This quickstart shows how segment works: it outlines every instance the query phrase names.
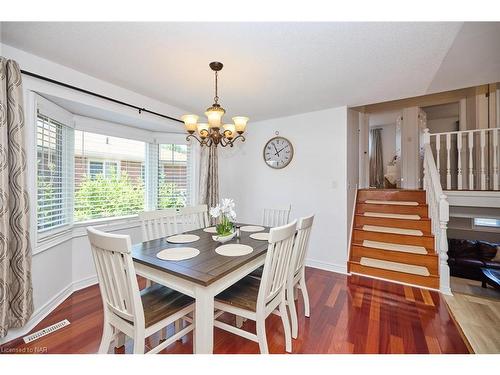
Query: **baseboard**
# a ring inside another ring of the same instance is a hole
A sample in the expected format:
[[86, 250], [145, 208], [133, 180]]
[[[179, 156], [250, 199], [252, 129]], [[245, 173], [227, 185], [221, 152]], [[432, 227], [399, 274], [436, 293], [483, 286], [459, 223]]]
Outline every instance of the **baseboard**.
[[97, 275], [93, 275], [93, 276], [88, 277], [75, 282], [73, 282], [72, 287], [73, 292], [75, 292], [82, 289], [87, 287], [98, 283]]
[[42, 306], [35, 311], [34, 312], [31, 318], [25, 326], [21, 328], [10, 329], [7, 335], [0, 339], [0, 345], [1, 345], [17, 338], [27, 334], [59, 305], [73, 293], [79, 290], [95, 284], [97, 283], [97, 276], [94, 275], [72, 283], [60, 291]]
[[347, 269], [347, 264], [342, 265], [326, 262], [316, 260], [312, 259], [306, 259], [306, 266], [319, 269], [337, 273], [344, 274], [348, 274]]

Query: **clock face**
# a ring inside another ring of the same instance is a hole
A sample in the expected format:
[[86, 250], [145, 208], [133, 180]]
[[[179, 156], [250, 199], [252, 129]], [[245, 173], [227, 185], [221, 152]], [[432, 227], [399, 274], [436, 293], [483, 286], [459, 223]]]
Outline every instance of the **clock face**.
[[290, 141], [285, 138], [281, 137], [274, 137], [267, 142], [264, 148], [263, 152], [263, 156], [266, 163], [269, 167], [276, 169], [280, 169], [286, 167], [291, 161], [293, 157], [294, 152], [293, 147]]

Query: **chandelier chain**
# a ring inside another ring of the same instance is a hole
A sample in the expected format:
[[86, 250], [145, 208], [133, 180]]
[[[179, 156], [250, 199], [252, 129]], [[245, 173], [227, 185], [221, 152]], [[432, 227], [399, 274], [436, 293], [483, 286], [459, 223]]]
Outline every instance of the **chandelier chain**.
[[214, 100], [215, 104], [218, 104], [218, 98], [219, 100], [218, 93], [218, 73], [216, 70], [215, 75], [215, 95]]

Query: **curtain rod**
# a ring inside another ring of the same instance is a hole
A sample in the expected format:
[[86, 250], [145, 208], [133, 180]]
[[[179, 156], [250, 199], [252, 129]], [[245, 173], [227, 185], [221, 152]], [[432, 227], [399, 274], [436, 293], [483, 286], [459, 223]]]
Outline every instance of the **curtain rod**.
[[167, 115], [166, 115], [143, 108], [137, 106], [129, 103], [125, 102], [106, 96], [84, 89], [62, 82], [43, 76], [27, 71], [21, 69], [21, 73], [26, 75], [58, 85], [77, 91], [90, 95], [103, 99], [125, 106], [138, 110], [139, 114], [143, 112], [147, 113], [164, 118], [178, 122], [182, 123], [184, 122], [180, 120]]

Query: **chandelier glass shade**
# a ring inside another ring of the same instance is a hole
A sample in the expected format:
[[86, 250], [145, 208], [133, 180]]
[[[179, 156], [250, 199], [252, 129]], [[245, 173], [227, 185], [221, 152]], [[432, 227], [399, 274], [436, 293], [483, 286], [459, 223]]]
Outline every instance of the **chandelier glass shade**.
[[229, 146], [233, 147], [235, 141], [238, 139], [245, 141], [243, 134], [245, 132], [248, 120], [248, 117], [238, 116], [232, 118], [233, 123], [224, 124], [222, 119], [226, 111], [218, 102], [218, 72], [222, 70], [223, 64], [219, 62], [213, 62], [208, 64], [215, 74], [215, 92], [214, 103], [204, 112], [208, 122], [198, 122], [199, 116], [192, 114], [187, 114], [181, 117], [182, 121], [184, 122], [187, 133], [189, 133], [186, 139], [194, 138], [203, 146], [211, 147], [212, 146], [216, 147], [220, 145], [223, 147]]

